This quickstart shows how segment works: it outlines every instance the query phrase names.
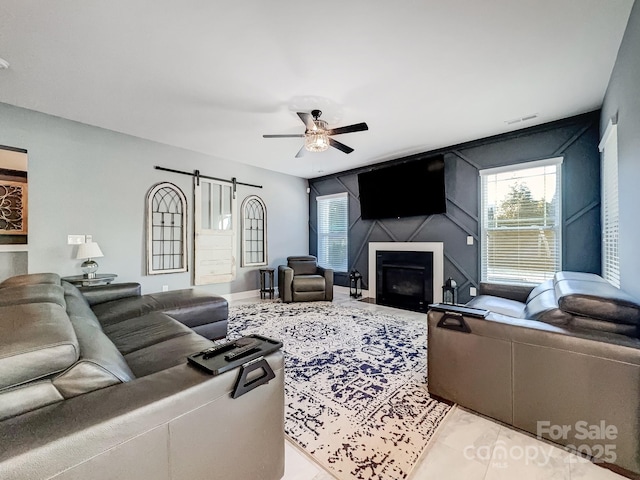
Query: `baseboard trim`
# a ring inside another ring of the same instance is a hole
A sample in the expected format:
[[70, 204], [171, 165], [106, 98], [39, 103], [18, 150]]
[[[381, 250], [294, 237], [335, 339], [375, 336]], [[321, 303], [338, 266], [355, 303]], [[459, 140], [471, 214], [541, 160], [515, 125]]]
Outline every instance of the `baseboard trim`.
[[[349, 287], [334, 285], [334, 293], [337, 292], [347, 295], [351, 294], [350, 293], [350, 287]], [[366, 298], [370, 295], [368, 295], [368, 290], [362, 290], [362, 297], [360, 298]]]
[[259, 289], [254, 290], [223, 294], [220, 295], [228, 301], [228, 302], [248, 299], [256, 297], [259, 297]]
[[[236, 301], [245, 300], [255, 298], [260, 298], [260, 289], [255, 289], [257, 290], [252, 290], [232, 293], [226, 294], [219, 294], [229, 302]], [[274, 299], [278, 299], [278, 290], [276, 287], [274, 294]]]
[[[232, 293], [224, 294], [219, 294], [229, 302], [234, 301], [245, 300], [260, 297], [260, 289], [255, 289], [257, 290], [252, 290]], [[338, 293], [343, 294], [348, 296], [350, 293], [350, 288], [342, 286], [334, 285], [334, 293]], [[368, 298], [368, 290], [362, 290], [362, 298]], [[279, 297], [279, 293], [277, 287], [274, 294], [274, 299]]]

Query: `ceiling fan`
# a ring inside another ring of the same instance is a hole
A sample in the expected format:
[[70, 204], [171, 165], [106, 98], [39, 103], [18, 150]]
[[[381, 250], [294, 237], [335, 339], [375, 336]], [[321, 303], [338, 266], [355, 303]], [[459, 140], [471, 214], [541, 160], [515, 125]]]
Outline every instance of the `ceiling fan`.
[[368, 130], [368, 126], [364, 122], [343, 127], [329, 129], [326, 121], [318, 119], [322, 113], [321, 111], [316, 109], [310, 113], [302, 112], [296, 112], [299, 117], [306, 126], [306, 130], [304, 134], [289, 134], [263, 135], [264, 138], [286, 138], [297, 137], [306, 139], [304, 144], [295, 157], [298, 158], [304, 155], [306, 151], [317, 152], [321, 152], [326, 150], [331, 146], [347, 154], [354, 151], [352, 148], [331, 138], [329, 136]]

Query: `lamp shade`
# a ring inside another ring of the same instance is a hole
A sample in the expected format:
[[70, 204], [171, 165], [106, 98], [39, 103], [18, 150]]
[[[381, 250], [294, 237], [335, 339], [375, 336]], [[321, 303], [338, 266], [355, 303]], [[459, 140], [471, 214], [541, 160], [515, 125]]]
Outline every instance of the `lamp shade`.
[[98, 244], [94, 242], [88, 242], [79, 245], [78, 250], [76, 255], [76, 259], [80, 259], [97, 258], [104, 256]]

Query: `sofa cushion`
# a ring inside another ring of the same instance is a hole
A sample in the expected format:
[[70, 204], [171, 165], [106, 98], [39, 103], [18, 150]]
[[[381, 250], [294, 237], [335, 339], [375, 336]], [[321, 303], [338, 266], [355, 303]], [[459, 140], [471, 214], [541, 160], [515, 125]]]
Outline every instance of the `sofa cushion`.
[[195, 333], [192, 332], [188, 334], [175, 337], [169, 339], [132, 352], [124, 356], [127, 362], [136, 376], [141, 377], [149, 375], [187, 362], [187, 356], [198, 352], [208, 348], [214, 345], [212, 342]]
[[523, 318], [532, 319], [558, 325], [566, 325], [570, 323], [574, 316], [559, 309], [556, 299], [554, 281], [551, 279], [540, 284], [533, 289], [529, 295], [527, 301], [523, 314]]
[[114, 344], [100, 328], [88, 322], [81, 316], [72, 316], [71, 320], [78, 340], [80, 351], [79, 359], [70, 367], [53, 379], [53, 384], [64, 397], [68, 398], [124, 382], [132, 381], [135, 377], [122, 355]]
[[218, 296], [195, 289], [185, 289], [144, 295], [137, 297], [128, 297], [91, 306], [93, 310], [103, 327], [133, 318], [142, 316], [152, 312], [163, 312], [190, 327], [202, 325], [228, 318], [228, 302], [222, 297]]
[[512, 317], [518, 318], [522, 318], [525, 306], [525, 304], [517, 301], [489, 295], [480, 295], [471, 299], [467, 304], [469, 306], [475, 308], [488, 310], [492, 312], [498, 313]]
[[317, 273], [317, 261], [316, 257], [312, 256], [292, 256], [287, 258], [288, 266], [294, 270], [294, 275], [309, 275]]
[[18, 415], [63, 400], [62, 396], [52, 384], [50, 380], [43, 380], [12, 388], [6, 389], [0, 391], [0, 420]]
[[162, 312], [192, 329], [203, 326], [227, 320], [228, 316], [228, 301], [223, 297], [195, 289], [185, 289], [168, 292], [160, 292], [147, 295], [156, 302], [157, 307], [156, 311], [161, 310]]
[[76, 321], [82, 320], [93, 325], [101, 330], [101, 325], [100, 323], [91, 309], [87, 301], [77, 287], [67, 282], [62, 281], [62, 285], [65, 293], [65, 301], [67, 308], [67, 313], [72, 321], [72, 323]]
[[78, 289], [83, 295], [91, 306], [98, 304], [129, 297], [139, 297], [141, 294], [141, 287], [140, 283], [131, 282], [127, 283], [119, 283], [103, 285], [87, 286], [79, 287]]
[[574, 316], [570, 324], [573, 327], [604, 332], [619, 334], [631, 337], [636, 337], [640, 336], [640, 331], [638, 326], [612, 322], [604, 320], [600, 320], [593, 318]]
[[18, 286], [40, 284], [47, 284], [60, 285], [61, 280], [59, 275], [52, 273], [39, 273], [37, 274], [28, 274], [11, 277], [0, 283], [0, 288], [12, 286]]
[[77, 338], [66, 311], [59, 305], [54, 303], [34, 303], [0, 307], [0, 389], [47, 377], [68, 368], [79, 358], [79, 347]]
[[55, 303], [66, 309], [63, 289], [60, 285], [46, 284], [32, 284], [21, 286], [7, 286], [1, 289], [0, 302], [0, 306], [33, 303], [42, 303], [44, 302]]
[[554, 290], [554, 281], [552, 278], [541, 283], [533, 288], [529, 294], [527, 298], [525, 303], [533, 300], [540, 295], [545, 292], [550, 290]]
[[132, 352], [169, 339], [174, 337], [188, 334], [192, 332], [190, 329], [179, 322], [160, 312], [152, 312], [152, 313], [113, 324], [105, 326], [104, 330], [106, 334], [113, 342], [121, 353], [125, 355]]
[[640, 305], [637, 300], [597, 275], [577, 272], [558, 272], [555, 277], [555, 292], [559, 308], [566, 312], [577, 316], [593, 318], [605, 321], [636, 326], [640, 324]]
[[325, 288], [325, 278], [320, 275], [297, 275], [293, 277], [292, 288], [294, 292], [315, 292], [320, 291], [324, 292]]

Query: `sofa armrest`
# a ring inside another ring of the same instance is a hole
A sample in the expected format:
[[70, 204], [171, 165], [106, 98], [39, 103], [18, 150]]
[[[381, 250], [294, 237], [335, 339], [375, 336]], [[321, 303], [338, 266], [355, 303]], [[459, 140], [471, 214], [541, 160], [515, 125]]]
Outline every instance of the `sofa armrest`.
[[293, 269], [283, 265], [278, 266], [278, 290], [280, 299], [285, 303], [289, 303], [292, 302], [292, 291], [293, 273], [294, 273]]
[[479, 295], [486, 295], [499, 297], [517, 301], [522, 303], [526, 303], [528, 297], [534, 287], [530, 286], [519, 285], [498, 283], [480, 282]]
[[325, 280], [325, 300], [329, 301], [333, 301], [333, 284], [334, 280], [333, 269], [324, 268], [319, 266], [318, 265], [317, 270], [319, 274], [324, 276]]
[[87, 301], [88, 301], [90, 306], [115, 300], [131, 297], [141, 296], [141, 287], [139, 283], [117, 283], [115, 284], [101, 285], [89, 287], [79, 287], [79, 289]]
[[88, 478], [95, 480], [135, 478], [210, 478], [212, 472], [219, 478], [258, 478], [272, 480], [282, 478], [284, 467], [284, 384], [283, 353], [279, 351], [265, 357], [277, 376], [268, 383], [258, 387], [238, 399], [230, 398], [239, 370], [235, 369], [217, 376], [210, 376], [185, 363], [136, 380], [65, 400], [0, 422], [0, 438], [9, 439], [0, 450], [0, 476], [5, 480], [18, 480]]

